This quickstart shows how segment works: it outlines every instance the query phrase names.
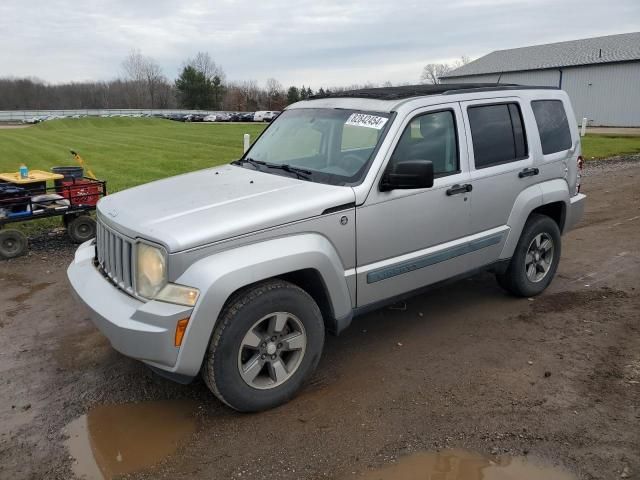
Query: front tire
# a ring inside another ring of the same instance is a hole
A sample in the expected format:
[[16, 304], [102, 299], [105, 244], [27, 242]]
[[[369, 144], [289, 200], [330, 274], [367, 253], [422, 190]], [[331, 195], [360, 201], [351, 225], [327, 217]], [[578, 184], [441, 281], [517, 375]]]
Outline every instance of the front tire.
[[559, 228], [556, 222], [546, 215], [532, 214], [527, 221], [507, 269], [503, 274], [498, 274], [497, 279], [500, 286], [515, 296], [526, 297], [536, 296], [544, 291], [551, 282], [557, 270], [561, 252], [561, 236]]
[[218, 398], [233, 409], [244, 412], [252, 412], [270, 409], [286, 402], [294, 396], [317, 366], [324, 343], [324, 323], [319, 309], [312, 297], [299, 287], [283, 280], [276, 279], [257, 284], [233, 295], [223, 310], [216, 326], [203, 364], [202, 375], [206, 384]]

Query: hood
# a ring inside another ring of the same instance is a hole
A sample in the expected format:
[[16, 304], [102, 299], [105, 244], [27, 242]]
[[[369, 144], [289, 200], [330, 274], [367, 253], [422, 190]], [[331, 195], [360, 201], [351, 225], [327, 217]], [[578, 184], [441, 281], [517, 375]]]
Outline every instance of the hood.
[[326, 185], [253, 170], [231, 165], [227, 165], [168, 178], [139, 186], [104, 197], [98, 204], [97, 208], [100, 219], [118, 231], [133, 238], [139, 237], [165, 245], [171, 253], [253, 232], [320, 215], [325, 209], [354, 202], [355, 196], [351, 187]]

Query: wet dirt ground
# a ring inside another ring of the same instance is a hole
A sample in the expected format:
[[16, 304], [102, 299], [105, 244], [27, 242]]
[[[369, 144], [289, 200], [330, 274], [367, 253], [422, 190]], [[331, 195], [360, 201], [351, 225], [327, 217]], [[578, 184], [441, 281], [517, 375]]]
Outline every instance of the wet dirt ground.
[[29, 257], [0, 262], [0, 478], [69, 479], [75, 475], [178, 479], [277, 478], [428, 478], [469, 480], [482, 478], [599, 479], [640, 478], [640, 160], [590, 164], [582, 183], [589, 196], [586, 215], [579, 227], [564, 237], [562, 259], [556, 279], [543, 295], [531, 300], [511, 298], [500, 290], [491, 275], [483, 274], [442, 287], [408, 301], [405, 309], [384, 309], [357, 319], [344, 335], [328, 338], [319, 369], [302, 393], [287, 405], [261, 414], [237, 414], [219, 403], [200, 381], [182, 386], [158, 377], [141, 364], [114, 352], [72, 298], [64, 273], [74, 250], [59, 233], [34, 239]]

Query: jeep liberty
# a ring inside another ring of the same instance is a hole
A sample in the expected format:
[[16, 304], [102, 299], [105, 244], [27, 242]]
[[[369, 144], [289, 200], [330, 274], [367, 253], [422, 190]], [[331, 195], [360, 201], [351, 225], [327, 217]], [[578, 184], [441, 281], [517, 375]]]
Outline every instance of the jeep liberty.
[[581, 147], [575, 117], [566, 92], [553, 88], [487, 84], [446, 84], [364, 89], [317, 97], [291, 105], [263, 131], [243, 157], [231, 164], [148, 183], [101, 199], [97, 207], [97, 237], [81, 245], [67, 271], [72, 287], [98, 327], [117, 351], [148, 364], [155, 371], [185, 384], [200, 373], [211, 390], [222, 402], [239, 411], [260, 411], [286, 402], [298, 391], [319, 363], [326, 332], [337, 334], [349, 325], [353, 317], [420, 291], [428, 286], [485, 269], [495, 272], [499, 284], [514, 296], [529, 297], [540, 294], [551, 283], [560, 261], [561, 235], [573, 227], [582, 215], [586, 196], [580, 192]]

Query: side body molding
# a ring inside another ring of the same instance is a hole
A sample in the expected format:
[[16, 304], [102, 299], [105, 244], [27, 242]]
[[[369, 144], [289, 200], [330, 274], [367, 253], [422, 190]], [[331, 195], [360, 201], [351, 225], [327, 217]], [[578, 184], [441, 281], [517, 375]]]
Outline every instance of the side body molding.
[[197, 375], [218, 317], [228, 297], [235, 291], [245, 286], [268, 278], [303, 269], [315, 269], [323, 280], [335, 318], [343, 318], [350, 317], [352, 310], [352, 302], [345, 278], [345, 270], [341, 260], [332, 244], [326, 237], [312, 233], [277, 238], [224, 251], [202, 259], [193, 264], [177, 279], [176, 283], [197, 287], [200, 291], [200, 299], [191, 316], [175, 368], [176, 373], [187, 375]]

